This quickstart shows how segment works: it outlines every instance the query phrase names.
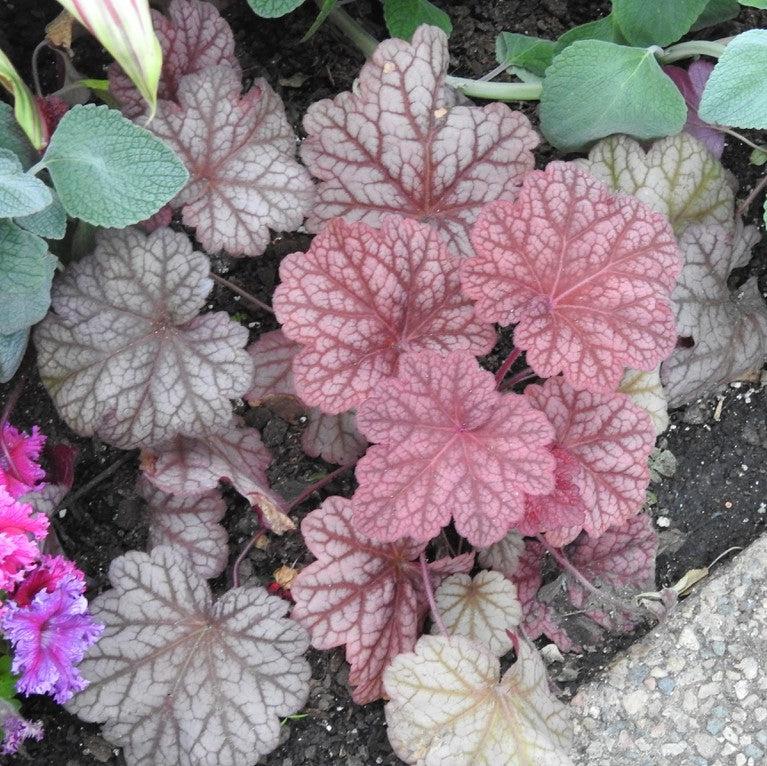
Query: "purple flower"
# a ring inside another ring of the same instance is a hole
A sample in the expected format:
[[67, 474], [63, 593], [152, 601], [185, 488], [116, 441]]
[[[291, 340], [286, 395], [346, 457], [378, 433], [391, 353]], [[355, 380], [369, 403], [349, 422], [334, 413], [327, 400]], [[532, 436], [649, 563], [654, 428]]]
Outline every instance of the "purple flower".
[[82, 577], [67, 573], [56, 583], [42, 589], [24, 606], [10, 599], [4, 606], [0, 619], [0, 627], [14, 649], [13, 672], [20, 675], [16, 689], [26, 694], [50, 694], [59, 703], [65, 702], [88, 684], [76, 668], [90, 646], [95, 644], [104, 627], [95, 623], [87, 611], [88, 603], [83, 594], [85, 586]]
[[8, 712], [3, 719], [1, 725], [3, 732], [3, 739], [0, 748], [0, 752], [4, 755], [11, 755], [16, 753], [24, 740], [30, 738], [40, 741], [43, 736], [43, 729], [41, 721], [29, 721], [23, 718], [14, 712]]

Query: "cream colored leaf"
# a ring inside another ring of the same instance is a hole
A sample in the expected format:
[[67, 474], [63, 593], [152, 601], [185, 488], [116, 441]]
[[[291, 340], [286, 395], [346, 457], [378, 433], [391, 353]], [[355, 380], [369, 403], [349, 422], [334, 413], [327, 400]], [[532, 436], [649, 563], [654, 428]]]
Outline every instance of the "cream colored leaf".
[[419, 640], [413, 653], [399, 655], [385, 672], [384, 684], [391, 701], [385, 705], [389, 739], [397, 755], [407, 763], [418, 766], [574, 766], [567, 752], [571, 737], [565, 707], [550, 693], [544, 665], [535, 649], [524, 642], [520, 642], [517, 662], [500, 678], [500, 661], [485, 648], [463, 638], [453, 637], [424, 636]]
[[667, 400], [660, 378], [660, 372], [658, 368], [649, 372], [631, 369], [626, 369], [618, 391], [630, 396], [636, 405], [647, 411], [655, 427], [657, 436], [665, 431], [669, 424]]
[[655, 142], [646, 153], [638, 142], [626, 136], [612, 136], [599, 142], [591, 151], [588, 158], [576, 162], [615, 190], [630, 194], [667, 216], [678, 236], [688, 223], [731, 223], [733, 218], [734, 192], [723, 167], [704, 145], [688, 134], [682, 133]]
[[[436, 602], [444, 622], [451, 635], [460, 636], [485, 645], [498, 657], [510, 651], [512, 645], [506, 631], [517, 626], [523, 616], [515, 585], [498, 572], [481, 571], [473, 578], [466, 574], [455, 574], [445, 579], [436, 592]], [[437, 633], [438, 626], [433, 626], [432, 633]]]

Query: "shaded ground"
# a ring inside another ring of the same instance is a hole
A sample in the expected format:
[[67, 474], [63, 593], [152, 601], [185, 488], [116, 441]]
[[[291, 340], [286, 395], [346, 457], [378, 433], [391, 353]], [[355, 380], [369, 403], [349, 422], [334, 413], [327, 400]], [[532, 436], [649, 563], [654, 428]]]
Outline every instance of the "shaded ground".
[[[658, 584], [669, 585], [690, 568], [706, 565], [731, 546], [744, 546], [764, 528], [767, 478], [767, 391], [745, 385], [726, 388], [719, 413], [716, 400], [676, 414], [665, 443], [679, 461], [676, 475], [655, 488], [658, 498], [655, 514], [670, 521], [661, 531], [665, 551], [658, 560]], [[146, 535], [140, 504], [133, 490], [137, 469], [137, 457], [73, 435], [55, 415], [46, 393], [32, 375], [14, 417], [20, 426], [38, 423], [53, 441], [66, 440], [78, 446], [76, 498], [67, 500], [55, 526], [67, 554], [86, 571], [92, 594], [108, 587], [107, 571], [110, 560], [128, 550], [143, 547]], [[337, 39], [330, 28], [322, 29], [308, 45], [297, 44], [313, 17], [308, 7], [285, 19], [271, 22], [256, 19], [241, 0], [225, 13], [237, 34], [239, 55], [247, 77], [266, 76], [285, 99], [289, 116], [296, 126], [309, 103], [349, 87], [362, 61], [356, 51]], [[263, 762], [272, 766], [326, 763], [353, 766], [399, 763], [387, 743], [381, 703], [362, 707], [352, 704], [346, 684], [347, 669], [340, 652], [312, 653], [313, 687], [305, 717], [284, 723], [284, 743]], [[557, 0], [506, 2], [475, 0], [459, 3], [435, 0], [450, 12], [456, 28], [450, 45], [455, 74], [477, 76], [494, 68], [494, 37], [500, 30], [508, 30], [553, 37], [604, 12], [609, 3]], [[30, 716], [43, 718], [48, 736], [41, 744], [32, 744], [11, 763], [69, 766], [124, 762], [98, 735], [98, 727], [85, 725], [45, 699], [33, 699], [24, 708]], [[265, 409], [243, 413], [248, 421], [260, 429], [275, 458], [270, 475], [276, 489], [291, 497], [329, 468], [320, 461], [309, 460], [300, 450], [301, 424], [289, 424]], [[0, 41], [22, 71], [28, 72], [28, 55], [59, 8], [52, 0], [6, 2], [0, 4]], [[265, 301], [270, 301], [279, 261], [285, 253], [308, 247], [307, 236], [277, 237], [263, 258], [234, 262], [213, 258], [215, 268]], [[280, 564], [302, 565], [309, 560], [298, 536], [289, 537], [253, 554], [246, 567], [254, 581], [266, 583]], [[572, 687], [595, 671], [613, 652], [632, 641], [630, 636], [583, 657], [569, 658], [565, 668], [555, 667], [553, 673]], [[271, 316], [250, 312], [227, 292], [216, 289], [209, 305], [236, 314], [252, 331], [253, 338], [275, 325]], [[252, 517], [241, 502], [231, 495], [226, 521], [234, 556], [252, 529]], [[723, 161], [749, 189], [759, 172], [747, 164], [748, 151], [737, 145], [728, 147]], [[99, 76], [100, 53], [87, 41], [79, 41], [77, 63], [88, 76]], [[383, 37], [379, 4], [371, 0], [359, 0], [351, 10], [367, 19], [371, 32]], [[327, 487], [327, 494], [349, 494], [353, 487], [348, 476]], [[765, 243], [760, 244], [751, 272], [766, 275]], [[486, 359], [494, 369], [509, 346], [504, 334], [495, 353]], [[541, 166], [554, 155], [545, 145], [536, 153]], [[86, 493], [81, 489], [105, 471], [112, 471]], [[749, 27], [758, 25], [758, 12], [744, 12]], [[713, 34], [734, 34], [740, 28], [731, 24]], [[299, 518], [317, 505], [310, 501], [300, 509]], [[525, 111], [534, 119], [535, 107], [527, 104]], [[0, 386], [0, 402], [8, 391]]]

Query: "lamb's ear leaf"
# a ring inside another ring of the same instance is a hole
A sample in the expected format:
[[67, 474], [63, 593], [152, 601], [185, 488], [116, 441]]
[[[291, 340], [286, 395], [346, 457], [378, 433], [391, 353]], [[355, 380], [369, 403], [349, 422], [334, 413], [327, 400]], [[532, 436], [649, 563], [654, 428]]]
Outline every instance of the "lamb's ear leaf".
[[0, 383], [6, 383], [14, 376], [21, 362], [28, 343], [29, 329], [25, 328], [14, 333], [8, 334], [0, 334]]
[[409, 41], [418, 27], [422, 25], [428, 25], [439, 28], [449, 36], [452, 32], [452, 23], [448, 14], [427, 0], [383, 0], [384, 17], [387, 28], [391, 37], [404, 39]]
[[740, 10], [740, 3], [736, 0], [708, 0], [707, 4], [702, 12], [691, 28], [690, 32], [693, 32], [720, 24], [736, 17]]
[[559, 37], [555, 44], [555, 54], [560, 52], [571, 44], [580, 40], [598, 40], [620, 44], [627, 44], [620, 31], [613, 14], [609, 14], [604, 17], [572, 28]]
[[49, 253], [44, 240], [20, 228], [9, 220], [0, 220], [0, 295], [4, 296], [0, 304], [0, 327], [5, 335], [10, 335], [26, 329], [44, 317], [50, 303], [50, 288], [58, 260]]
[[498, 659], [481, 645], [460, 637], [423, 636], [414, 651], [397, 657], [384, 675], [384, 685], [391, 700], [385, 705], [389, 739], [397, 755], [409, 764], [438, 763], [520, 763], [518, 756], [524, 752], [527, 763], [544, 763], [548, 766], [573, 766], [568, 754], [571, 736], [566, 708], [550, 692], [544, 665], [535, 648], [520, 639], [518, 643], [518, 658], [501, 679]]
[[546, 69], [551, 62], [555, 53], [555, 43], [549, 40], [511, 32], [501, 32], [496, 39], [496, 58], [499, 64], [525, 69], [539, 76], [543, 76]]
[[263, 18], [276, 18], [284, 16], [297, 8], [303, 4], [304, 0], [247, 0], [248, 4], [257, 15]]
[[52, 203], [52, 195], [46, 184], [33, 175], [25, 173], [21, 162], [15, 154], [8, 150], [0, 149], [0, 218], [10, 218], [31, 215], [44, 209]]
[[645, 47], [654, 45], [665, 46], [677, 41], [689, 31], [706, 7], [708, 0], [675, 0], [671, 2], [664, 0], [612, 0], [612, 11], [623, 34], [631, 45]]
[[664, 74], [652, 51], [642, 48], [634, 48], [597, 40], [582, 40], [571, 44], [555, 57], [546, 72], [541, 96], [540, 113], [542, 131], [551, 144], [563, 151], [576, 151], [592, 141], [614, 133], [626, 133], [641, 139], [656, 138], [678, 133], [684, 125], [687, 115], [684, 99], [669, 77]]
[[52, 137], [41, 163], [49, 172], [61, 201], [68, 214], [98, 226], [122, 228], [149, 218], [174, 197], [186, 184], [188, 173], [179, 159], [169, 147], [147, 130], [133, 123], [118, 112], [105, 106], [77, 105], [64, 115]]
[[104, 722], [103, 737], [122, 746], [127, 763], [210, 763], [211, 752], [220, 766], [249, 763], [276, 748], [280, 737], [280, 719], [302, 709], [309, 692], [310, 667], [303, 657], [309, 642], [305, 629], [285, 616], [289, 604], [258, 587], [234, 588], [215, 601], [206, 582], [183, 553], [172, 546], [160, 546], [148, 553], [132, 551], [112, 561], [109, 573], [112, 589], [95, 598], [90, 606], [95, 621], [105, 625], [104, 634], [79, 667], [89, 686], [67, 704], [68, 709], [88, 721]]
[[46, 207], [38, 212], [30, 215], [16, 218], [15, 222], [24, 229], [43, 238], [58, 240], [65, 236], [67, 225], [67, 215], [54, 189], [49, 189], [52, 199], [51, 203]]
[[767, 29], [752, 29], [739, 35], [729, 42], [714, 69], [704, 90], [699, 110], [700, 117], [709, 122], [742, 128], [767, 129], [767, 92], [764, 87], [764, 73], [767, 66]]
[[25, 169], [36, 162], [39, 156], [22, 129], [14, 115], [13, 108], [4, 102], [0, 102], [0, 148], [10, 151], [18, 157]]

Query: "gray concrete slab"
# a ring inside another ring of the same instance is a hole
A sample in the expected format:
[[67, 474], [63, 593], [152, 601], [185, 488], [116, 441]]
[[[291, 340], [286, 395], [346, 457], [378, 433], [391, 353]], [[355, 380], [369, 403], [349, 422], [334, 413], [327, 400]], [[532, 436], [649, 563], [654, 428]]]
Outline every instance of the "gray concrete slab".
[[700, 584], [692, 595], [682, 602], [671, 616], [611, 664], [601, 676], [578, 691], [572, 702], [576, 731], [576, 766], [767, 766], [767, 536], [763, 537]]

